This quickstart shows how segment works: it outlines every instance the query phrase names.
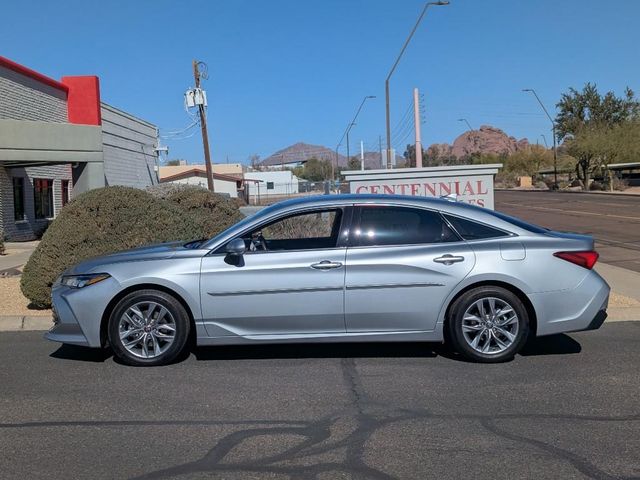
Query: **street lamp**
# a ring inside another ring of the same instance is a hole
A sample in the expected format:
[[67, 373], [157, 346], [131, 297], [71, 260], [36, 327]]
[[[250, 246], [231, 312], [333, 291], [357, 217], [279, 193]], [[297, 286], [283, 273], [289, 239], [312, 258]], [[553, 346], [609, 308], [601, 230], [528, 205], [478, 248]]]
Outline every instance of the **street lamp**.
[[544, 142], [546, 148], [548, 148], [548, 144], [546, 138], [544, 134], [542, 134], [540, 135]]
[[[349, 148], [349, 135], [351, 128], [357, 123], [355, 123], [365, 103], [369, 99], [375, 99], [377, 96], [369, 95], [364, 97], [356, 112], [356, 113], [353, 119], [349, 124], [346, 129], [336, 147], [335, 158], [335, 165], [337, 168], [338, 162], [338, 148], [342, 145], [342, 141], [346, 138], [347, 146], [347, 161], [349, 160], [349, 156], [350, 152]], [[334, 177], [334, 167], [332, 163], [332, 180]]]
[[465, 122], [468, 127], [470, 131], [473, 131], [473, 129], [467, 120], [468, 119], [462, 118], [457, 120], [460, 122]]
[[541, 101], [534, 89], [527, 88], [522, 90], [524, 92], [529, 92], [533, 94], [542, 108], [545, 113], [552, 124], [553, 142], [554, 171], [554, 189], [558, 189], [557, 168], [557, 158], [556, 135], [556, 126], [555, 122], [552, 118], [542, 102]]
[[428, 7], [432, 5], [439, 6], [449, 5], [449, 1], [438, 1], [436, 2], [430, 2], [426, 3], [416, 23], [405, 42], [385, 81], [386, 107], [386, 126], [387, 148], [386, 156], [387, 160], [387, 168], [391, 169], [392, 165], [391, 158], [391, 139], [390, 116], [390, 109], [389, 86], [390, 79], [394, 72], [411, 39], [415, 33], [425, 14]]

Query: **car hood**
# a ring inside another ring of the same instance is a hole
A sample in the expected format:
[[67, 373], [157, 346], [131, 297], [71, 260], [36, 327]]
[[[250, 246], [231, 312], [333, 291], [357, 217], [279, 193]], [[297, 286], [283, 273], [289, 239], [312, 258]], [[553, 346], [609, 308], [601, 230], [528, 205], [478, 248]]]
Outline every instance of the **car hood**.
[[160, 260], [174, 257], [178, 252], [193, 251], [184, 247], [185, 242], [170, 242], [137, 248], [93, 258], [82, 262], [72, 267], [64, 272], [65, 275], [75, 274], [96, 273], [99, 271], [101, 266], [117, 263], [139, 261]]

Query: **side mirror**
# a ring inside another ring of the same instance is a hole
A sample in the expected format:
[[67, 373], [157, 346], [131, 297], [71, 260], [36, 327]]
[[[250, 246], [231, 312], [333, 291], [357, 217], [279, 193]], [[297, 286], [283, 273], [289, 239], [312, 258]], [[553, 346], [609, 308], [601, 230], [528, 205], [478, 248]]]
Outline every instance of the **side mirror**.
[[226, 252], [230, 255], [237, 256], [241, 256], [245, 253], [246, 249], [245, 243], [242, 238], [235, 238], [228, 243], [226, 247]]

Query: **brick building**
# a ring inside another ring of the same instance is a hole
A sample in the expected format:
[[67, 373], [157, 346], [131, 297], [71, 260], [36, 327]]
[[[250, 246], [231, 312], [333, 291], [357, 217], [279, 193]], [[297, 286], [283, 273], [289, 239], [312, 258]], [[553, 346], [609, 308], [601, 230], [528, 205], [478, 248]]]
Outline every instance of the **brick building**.
[[90, 189], [110, 185], [125, 185], [141, 188], [158, 183], [157, 128], [152, 124], [100, 101], [99, 78], [92, 76], [64, 77], [57, 81], [0, 56], [0, 230], [8, 241], [30, 240], [37, 237], [60, 210], [74, 195]]

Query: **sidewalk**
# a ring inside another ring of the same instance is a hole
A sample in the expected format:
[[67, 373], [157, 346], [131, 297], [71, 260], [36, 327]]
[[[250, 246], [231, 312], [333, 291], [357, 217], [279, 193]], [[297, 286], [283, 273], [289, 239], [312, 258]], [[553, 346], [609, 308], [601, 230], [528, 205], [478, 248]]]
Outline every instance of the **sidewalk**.
[[612, 290], [612, 299], [610, 299], [610, 304], [607, 321], [617, 321], [640, 320], [640, 273], [604, 263], [597, 263], [595, 269], [609, 284]]
[[5, 242], [5, 254], [0, 256], [0, 275], [3, 271], [12, 270], [24, 266], [39, 243], [38, 241], [34, 241], [30, 242]]

